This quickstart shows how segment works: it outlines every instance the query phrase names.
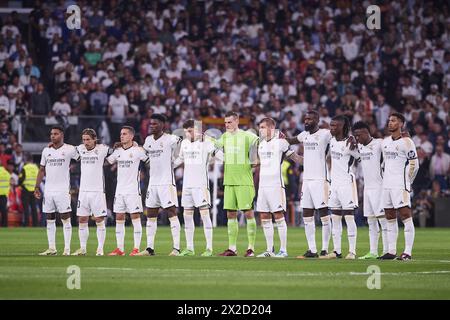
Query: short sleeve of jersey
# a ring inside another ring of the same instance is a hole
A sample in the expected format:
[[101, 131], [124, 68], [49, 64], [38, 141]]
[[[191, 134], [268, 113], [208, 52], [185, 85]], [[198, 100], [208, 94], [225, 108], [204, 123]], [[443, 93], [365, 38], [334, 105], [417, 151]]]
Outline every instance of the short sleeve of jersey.
[[47, 148], [44, 148], [43, 152], [42, 153], [40, 164], [40, 166], [41, 166], [45, 167], [46, 163], [46, 154]]
[[214, 143], [208, 140], [205, 140], [205, 146], [208, 153], [212, 153], [212, 152], [216, 151], [216, 147], [215, 147]]
[[285, 153], [287, 157], [291, 156], [294, 152], [294, 150], [292, 150], [290, 144], [284, 139], [280, 139], [280, 151], [283, 153]]
[[260, 138], [256, 135], [252, 133], [248, 132], [247, 133], [248, 138], [249, 136], [250, 141], [249, 141], [251, 146], [252, 146], [258, 143], [259, 139]]
[[106, 161], [110, 163], [110, 164], [114, 164], [117, 160], [118, 153], [117, 149], [113, 151], [113, 153], [106, 158]]
[[181, 138], [175, 135], [171, 135], [171, 137], [170, 144], [172, 148], [176, 147], [180, 142], [181, 144]]
[[301, 132], [301, 133], [297, 135], [297, 140], [302, 143], [303, 143], [305, 135], [306, 135], [306, 131], [305, 131]]
[[404, 145], [406, 157], [408, 160], [412, 160], [417, 158], [417, 154], [415, 145], [411, 138], [403, 138], [404, 140]]

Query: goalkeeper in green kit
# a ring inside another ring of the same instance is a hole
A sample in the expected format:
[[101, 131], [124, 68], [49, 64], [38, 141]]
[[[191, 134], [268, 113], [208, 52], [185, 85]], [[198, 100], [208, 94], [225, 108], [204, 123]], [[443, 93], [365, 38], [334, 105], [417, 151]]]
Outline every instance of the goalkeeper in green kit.
[[254, 256], [254, 248], [256, 236], [256, 221], [254, 216], [253, 207], [255, 192], [252, 169], [252, 164], [256, 162], [257, 148], [259, 138], [255, 134], [245, 131], [239, 129], [239, 115], [233, 112], [228, 112], [225, 116], [225, 123], [226, 131], [215, 143], [216, 148], [223, 150], [224, 156], [224, 209], [227, 209], [229, 248], [219, 255], [222, 256], [237, 256], [237, 249], [236, 247], [238, 232], [237, 210], [243, 211], [246, 217], [247, 223], [248, 248], [244, 256], [249, 257]]

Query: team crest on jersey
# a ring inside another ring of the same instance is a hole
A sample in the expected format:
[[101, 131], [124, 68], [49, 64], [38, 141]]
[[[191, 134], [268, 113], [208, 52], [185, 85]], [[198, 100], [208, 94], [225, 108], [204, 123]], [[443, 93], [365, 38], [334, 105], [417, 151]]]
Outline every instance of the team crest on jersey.
[[64, 158], [65, 154], [63, 151], [61, 154]]
[[160, 145], [161, 149], [163, 147], [163, 143], [161, 141]]
[[98, 149], [94, 150], [94, 152], [97, 156], [98, 154], [98, 150], [96, 150]]
[[133, 158], [133, 155], [134, 154], [130, 153], [129, 158]]
[[317, 140], [319, 140], [319, 136], [315, 135], [317, 136], [314, 136], [315, 140], [319, 141]]

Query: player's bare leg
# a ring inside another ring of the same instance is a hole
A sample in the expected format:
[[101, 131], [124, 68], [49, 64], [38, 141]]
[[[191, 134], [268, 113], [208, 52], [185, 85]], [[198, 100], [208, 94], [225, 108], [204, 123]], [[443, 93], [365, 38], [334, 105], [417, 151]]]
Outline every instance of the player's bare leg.
[[89, 235], [89, 228], [88, 224], [89, 220], [89, 216], [80, 216], [78, 217], [79, 227], [78, 232], [80, 244], [80, 248], [71, 255], [76, 256], [82, 256], [86, 255], [87, 251], [87, 242]]
[[257, 257], [261, 258], [266, 257], [273, 257], [275, 256], [274, 249], [274, 229], [272, 221], [272, 217], [271, 213], [265, 212], [260, 212], [259, 215], [260, 213], [261, 224], [266, 241], [266, 251], [258, 255]]
[[407, 207], [399, 208], [399, 215], [404, 225], [405, 248], [402, 254], [397, 258], [400, 260], [411, 260], [413, 246], [414, 242], [415, 234], [415, 228], [413, 222], [411, 208]]
[[173, 206], [172, 207], [165, 209], [168, 211], [168, 215], [170, 223], [171, 232], [173, 241], [173, 249], [169, 255], [172, 256], [178, 256], [180, 252], [180, 236], [181, 226], [178, 217], [177, 211], [177, 207]]
[[393, 208], [385, 208], [385, 213], [387, 221], [387, 230], [388, 248], [388, 252], [379, 258], [385, 260], [393, 260], [397, 258], [396, 253], [397, 255], [397, 249], [398, 227], [396, 210]]
[[61, 213], [61, 220], [63, 225], [64, 245], [64, 250], [63, 255], [70, 255], [70, 249], [72, 232], [71, 217], [71, 212], [67, 212], [65, 213]]
[[303, 219], [305, 227], [305, 233], [308, 245], [308, 249], [304, 255], [296, 257], [301, 259], [306, 258], [317, 258], [318, 256], [315, 237], [315, 226], [314, 213], [315, 209], [305, 208], [303, 208]]
[[125, 228], [125, 213], [116, 213], [116, 234], [117, 248], [109, 254], [107, 255], [112, 256], [121, 256], [125, 255], [124, 248]]
[[332, 228], [330, 216], [327, 207], [318, 210], [319, 212], [320, 218], [322, 225], [322, 249], [320, 253], [320, 256], [326, 256], [328, 253], [329, 243], [331, 235]]

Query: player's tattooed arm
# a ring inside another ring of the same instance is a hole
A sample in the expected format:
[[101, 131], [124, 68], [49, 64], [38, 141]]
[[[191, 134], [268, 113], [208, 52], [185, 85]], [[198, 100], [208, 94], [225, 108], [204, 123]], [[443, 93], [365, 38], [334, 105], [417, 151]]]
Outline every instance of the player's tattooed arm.
[[42, 182], [43, 178], [45, 175], [45, 167], [43, 166], [41, 166], [39, 170], [38, 175], [36, 181], [34, 193], [35, 198], [40, 199], [42, 195], [40, 191], [40, 185]]

